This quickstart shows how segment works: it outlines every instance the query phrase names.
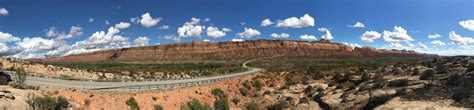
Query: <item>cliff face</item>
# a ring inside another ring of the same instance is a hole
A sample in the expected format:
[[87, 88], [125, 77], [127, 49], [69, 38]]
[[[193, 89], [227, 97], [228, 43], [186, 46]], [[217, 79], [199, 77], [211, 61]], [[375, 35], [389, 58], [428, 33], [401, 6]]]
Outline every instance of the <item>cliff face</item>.
[[316, 43], [292, 41], [280, 40], [255, 40], [257, 41], [234, 42], [221, 42], [217, 43], [201, 42], [194, 42], [178, 44], [172, 44], [155, 46], [139, 47], [126, 48], [109, 50], [73, 55], [55, 58], [48, 58], [37, 60], [46, 63], [75, 63], [98, 62], [147, 62], [170, 61], [189, 61], [212, 60], [224, 60], [245, 59], [249, 59], [274, 56], [278, 55], [293, 56], [325, 57], [410, 57], [427, 56], [424, 54], [420, 54], [415, 52], [407, 51], [379, 50], [368, 47], [351, 49], [351, 47], [344, 45], [332, 43]]

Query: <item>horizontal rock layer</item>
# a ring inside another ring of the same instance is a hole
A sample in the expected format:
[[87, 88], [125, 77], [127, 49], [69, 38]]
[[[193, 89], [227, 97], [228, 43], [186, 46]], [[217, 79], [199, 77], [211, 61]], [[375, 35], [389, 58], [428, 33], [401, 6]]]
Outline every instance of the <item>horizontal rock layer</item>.
[[256, 41], [233, 42], [221, 42], [217, 43], [207, 42], [193, 42], [185, 43], [169, 44], [154, 46], [136, 47], [116, 49], [107, 50], [61, 57], [40, 59], [37, 59], [33, 61], [48, 63], [79, 63], [102, 62], [149, 62], [172, 61], [191, 61], [214, 60], [228, 60], [249, 59], [275, 56], [279, 55], [290, 56], [326, 57], [415, 57], [432, 56], [430, 55], [417, 53], [412, 51], [388, 50], [378, 50], [372, 47], [354, 48], [342, 44], [322, 42], [308, 42], [281, 40], [254, 40]]

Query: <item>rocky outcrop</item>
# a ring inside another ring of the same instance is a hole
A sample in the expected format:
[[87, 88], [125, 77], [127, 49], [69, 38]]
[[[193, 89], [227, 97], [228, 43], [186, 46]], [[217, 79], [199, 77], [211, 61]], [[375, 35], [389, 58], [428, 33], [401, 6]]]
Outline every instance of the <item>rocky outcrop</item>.
[[13, 88], [9, 86], [0, 85], [0, 108], [3, 110], [32, 110], [31, 106], [28, 103], [29, 100], [33, 99], [33, 97], [39, 97], [43, 95], [41, 92], [35, 90], [27, 89], [19, 89]]
[[34, 63], [20, 59], [0, 57], [0, 71], [12, 71], [23, 70], [30, 74], [31, 75], [45, 76], [52, 77], [58, 77], [65, 76], [73, 78], [90, 79], [96, 79], [100, 76], [98, 76], [99, 72], [92, 72], [85, 70], [70, 69], [70, 68], [61, 67], [50, 65], [46, 65]]
[[428, 56], [425, 54], [421, 54], [411, 51], [385, 50], [378, 50], [370, 47], [358, 48], [353, 49], [349, 46], [335, 43], [319, 42], [308, 42], [281, 40], [254, 40], [256, 41], [233, 42], [221, 42], [217, 43], [205, 42], [195, 42], [172, 44], [159, 45], [155, 46], [135, 47], [100, 51], [54, 58], [38, 59], [33, 61], [48, 63], [68, 63], [113, 62], [130, 62], [153, 63], [163, 61], [189, 61], [212, 60], [222, 60], [249, 59], [274, 56], [278, 55], [293, 56], [327, 57], [409, 57]]

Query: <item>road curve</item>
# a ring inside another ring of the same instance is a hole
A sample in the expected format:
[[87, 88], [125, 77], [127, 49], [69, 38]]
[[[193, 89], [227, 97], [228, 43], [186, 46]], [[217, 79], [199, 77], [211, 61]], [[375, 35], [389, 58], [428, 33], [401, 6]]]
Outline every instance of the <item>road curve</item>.
[[244, 62], [242, 65], [243, 67], [248, 69], [248, 71], [234, 73], [232, 74], [218, 75], [220, 76], [203, 77], [190, 79], [176, 80], [150, 81], [134, 82], [99, 82], [87, 81], [65, 80], [57, 79], [53, 78], [33, 77], [29, 76], [25, 82], [25, 84], [35, 86], [45, 86], [65, 88], [80, 89], [87, 90], [110, 91], [138, 90], [164, 89], [180, 88], [200, 85], [214, 83], [220, 81], [243, 76], [254, 73], [264, 70], [260, 68], [248, 67], [247, 63], [257, 60], [258, 59], [254, 59]]

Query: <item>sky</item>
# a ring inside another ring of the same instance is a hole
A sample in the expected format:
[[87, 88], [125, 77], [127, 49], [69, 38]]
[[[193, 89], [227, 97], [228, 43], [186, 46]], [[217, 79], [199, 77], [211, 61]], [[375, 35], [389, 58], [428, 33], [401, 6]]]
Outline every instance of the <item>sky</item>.
[[381, 49], [397, 49], [412, 50], [424, 53], [432, 53], [442, 55], [474, 55], [474, 0], [316, 0], [193, 0], [70, 0], [0, 0], [0, 56], [23, 58], [33, 58], [56, 57], [107, 49], [142, 46], [146, 46], [197, 41], [206, 42], [239, 41], [263, 39], [271, 39], [313, 41], [324, 39], [354, 47], [370, 46]]

